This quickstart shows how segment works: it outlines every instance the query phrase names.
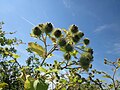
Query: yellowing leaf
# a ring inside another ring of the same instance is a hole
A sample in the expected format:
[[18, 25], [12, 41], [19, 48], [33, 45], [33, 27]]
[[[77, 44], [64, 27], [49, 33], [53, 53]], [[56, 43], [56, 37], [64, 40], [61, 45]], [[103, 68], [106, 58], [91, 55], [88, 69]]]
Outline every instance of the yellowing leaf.
[[13, 63], [15, 62], [15, 60], [11, 60], [8, 62]]
[[48, 70], [44, 69], [46, 68], [40, 67], [35, 70], [37, 70], [42, 72], [46, 72]]
[[111, 78], [111, 76], [106, 74], [107, 75], [103, 75], [104, 78]]
[[120, 58], [118, 58], [117, 61], [118, 67], [120, 67]]
[[52, 42], [55, 43], [56, 43], [56, 38], [51, 37]]
[[55, 55], [52, 54], [50, 54], [46, 57], [49, 58], [53, 56]]
[[0, 83], [0, 88], [3, 88], [7, 86], [9, 84], [2, 82], [4, 83]]
[[64, 87], [60, 90], [66, 90], [66, 88]]
[[58, 72], [60, 70], [56, 69], [51, 69], [53, 70], [50, 70], [46, 73]]
[[26, 75], [26, 80], [24, 84], [24, 90], [34, 90], [33, 86], [33, 82], [34, 82], [33, 78], [30, 77], [30, 75]]
[[33, 42], [29, 42], [31, 43], [28, 43], [28, 47], [35, 53], [44, 58], [45, 56], [45, 51], [43, 47]]
[[26, 90], [30, 90], [31, 86], [31, 84], [29, 80], [27, 79], [24, 84], [24, 89]]
[[13, 52], [12, 56], [17, 59], [20, 57], [20, 56], [14, 53]]
[[70, 53], [74, 56], [75, 56], [79, 53], [77, 52], [79, 51], [75, 50], [74, 51]]

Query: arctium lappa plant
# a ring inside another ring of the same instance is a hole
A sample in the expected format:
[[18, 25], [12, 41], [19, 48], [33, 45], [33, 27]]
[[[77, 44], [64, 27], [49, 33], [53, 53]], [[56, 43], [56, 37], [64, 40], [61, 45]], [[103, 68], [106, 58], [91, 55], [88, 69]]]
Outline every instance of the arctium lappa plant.
[[[45, 90], [46, 90], [49, 88], [57, 90], [62, 90], [72, 88], [76, 89], [76, 90], [80, 88], [80, 83], [83, 83], [87, 81], [85, 78], [80, 78], [77, 76], [81, 76], [82, 72], [89, 72], [89, 70], [91, 67], [91, 63], [93, 60], [93, 51], [89, 46], [90, 41], [89, 40], [88, 38], [84, 38], [84, 33], [81, 31], [79, 29], [77, 25], [72, 25], [67, 29], [69, 30], [65, 29], [55, 28], [52, 23], [42, 23], [33, 28], [32, 33], [30, 34], [33, 38], [37, 38], [38, 40], [38, 42], [29, 42], [28, 45], [28, 52], [30, 52], [32, 58], [30, 59], [29, 57], [29, 68], [32, 72], [33, 73], [29, 74], [34, 80], [35, 83], [39, 83], [36, 85], [35, 84], [34, 86], [35, 90], [42, 90], [43, 86], [41, 89], [38, 89], [36, 88], [41, 86], [36, 86], [39, 85], [41, 85], [41, 83], [44, 83], [46, 88]], [[59, 53], [61, 58], [57, 60], [53, 59], [54, 58], [56, 57], [55, 53]], [[29, 75], [26, 72], [25, 70], [25, 75]], [[40, 57], [36, 59], [37, 56], [39, 56]], [[64, 72], [64, 73], [61, 72], [65, 71]], [[46, 60], [48, 59], [49, 61]], [[52, 83], [52, 88], [51, 86]]]

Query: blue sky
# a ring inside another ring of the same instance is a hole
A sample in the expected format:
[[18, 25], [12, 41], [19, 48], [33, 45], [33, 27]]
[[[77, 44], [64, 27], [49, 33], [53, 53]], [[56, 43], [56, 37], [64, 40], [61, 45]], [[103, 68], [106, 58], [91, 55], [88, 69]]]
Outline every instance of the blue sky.
[[[105, 70], [110, 71], [107, 67], [104, 68], [103, 64], [104, 58], [107, 58], [114, 61], [118, 58], [120, 57], [120, 35], [119, 37], [120, 31], [120, 0], [9, 0], [11, 1], [5, 0], [0, 0], [0, 21], [4, 21], [5, 23], [4, 27], [3, 27], [5, 31], [17, 31], [17, 32], [14, 36], [19, 38], [23, 40], [24, 42], [35, 41], [35, 40], [30, 37], [29, 32], [30, 34], [32, 27], [33, 29], [33, 25], [26, 21], [26, 19], [33, 23], [35, 25], [42, 23], [49, 22], [53, 23], [55, 27], [66, 28], [66, 29], [72, 24], [76, 24], [79, 28], [79, 29], [85, 33], [85, 37], [87, 37], [91, 40], [91, 44], [90, 45], [94, 50], [94, 59], [93, 66], [96, 68]], [[23, 63], [25, 62], [26, 52], [24, 51], [27, 46], [28, 45], [22, 45], [18, 47], [17, 47], [22, 59], [20, 62]]]

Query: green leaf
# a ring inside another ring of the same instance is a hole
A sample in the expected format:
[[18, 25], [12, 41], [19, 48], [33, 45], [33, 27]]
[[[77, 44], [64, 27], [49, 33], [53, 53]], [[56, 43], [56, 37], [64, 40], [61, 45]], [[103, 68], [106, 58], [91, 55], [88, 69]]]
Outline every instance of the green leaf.
[[20, 56], [14, 53], [12, 54], [13, 58], [18, 59]]
[[0, 88], [3, 88], [7, 86], [9, 84], [2, 82], [4, 83], [0, 83]]
[[35, 80], [33, 84], [34, 90], [48, 90], [48, 84], [47, 84], [42, 80], [40, 79], [38, 80], [39, 79]]
[[71, 51], [71, 55], [76, 56], [78, 53], [77, 49], [76, 51], [75, 49], [72, 53]]
[[117, 62], [118, 67], [120, 67], [120, 59], [118, 59]]
[[14, 63], [16, 61], [14, 60], [9, 60], [10, 63]]
[[32, 78], [28, 75], [26, 76], [26, 80], [24, 84], [24, 90], [34, 90], [33, 85], [34, 79]]
[[77, 81], [80, 83], [83, 81], [81, 79]]
[[107, 75], [103, 75], [104, 78], [111, 78], [111, 76], [106, 74]]
[[51, 54], [48, 55], [47, 58], [50, 58], [55, 55], [51, 53]]
[[51, 69], [53, 70], [50, 70], [46, 73], [58, 72], [60, 70], [56, 69]]
[[66, 90], [66, 88], [64, 87], [60, 90]]
[[44, 58], [45, 56], [45, 51], [43, 47], [33, 42], [29, 42], [31, 43], [28, 43], [28, 47], [35, 53], [39, 55], [39, 56]]
[[73, 77], [73, 82], [76, 82], [77, 81], [77, 77], [75, 77], [74, 79]]
[[25, 90], [31, 90], [31, 84], [29, 80], [27, 79], [25, 82], [24, 86]]
[[40, 67], [35, 70], [37, 70], [42, 72], [46, 72], [47, 70], [44, 68], [40, 66]]
[[60, 79], [60, 83], [66, 84], [68, 82], [64, 79]]

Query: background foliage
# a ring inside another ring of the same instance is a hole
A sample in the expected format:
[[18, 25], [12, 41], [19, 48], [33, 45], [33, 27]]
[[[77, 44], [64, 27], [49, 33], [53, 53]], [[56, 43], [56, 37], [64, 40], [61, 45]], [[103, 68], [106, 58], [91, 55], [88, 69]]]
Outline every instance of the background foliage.
[[[15, 49], [15, 45], [18, 45], [23, 44], [22, 40], [15, 38], [10, 39], [5, 36], [7, 34], [14, 34], [14, 32], [9, 32], [2, 31], [2, 26], [0, 29], [0, 82], [0, 89], [3, 90], [49, 90], [47, 89], [56, 90], [84, 90], [82, 89], [89, 90], [119, 90], [120, 86], [120, 81], [119, 81], [115, 79], [115, 75], [120, 66], [120, 59], [117, 59], [116, 62], [112, 62], [106, 59], [104, 61], [105, 64], [112, 66], [113, 74], [109, 74], [103, 71], [99, 71], [93, 68], [92, 69], [93, 55], [93, 49], [89, 47], [90, 40], [88, 38], [84, 37], [84, 33], [78, 30], [80, 29], [75, 25], [71, 25], [68, 30], [62, 28], [56, 28], [50, 23], [42, 23], [44, 24], [40, 24], [33, 28], [31, 33], [30, 34], [31, 37], [38, 39], [38, 42], [30, 42], [29, 41], [27, 50], [30, 55], [26, 61], [26, 65], [20, 65], [17, 60], [17, 59], [21, 57], [17, 54], [17, 50]], [[62, 56], [59, 57], [64, 57], [60, 60], [52, 60], [54, 56], [54, 52], [60, 52]], [[97, 74], [111, 80], [111, 82], [104, 81], [100, 78], [99, 77], [95, 77]], [[48, 58], [52, 58], [48, 60], [51, 60], [55, 62], [53, 63], [49, 63], [46, 61]], [[5, 23], [1, 22], [1, 26]]]

